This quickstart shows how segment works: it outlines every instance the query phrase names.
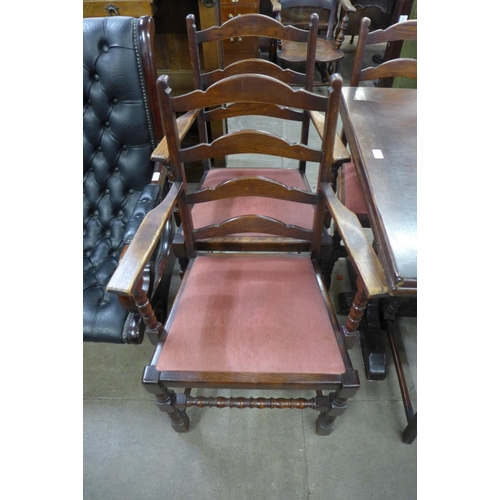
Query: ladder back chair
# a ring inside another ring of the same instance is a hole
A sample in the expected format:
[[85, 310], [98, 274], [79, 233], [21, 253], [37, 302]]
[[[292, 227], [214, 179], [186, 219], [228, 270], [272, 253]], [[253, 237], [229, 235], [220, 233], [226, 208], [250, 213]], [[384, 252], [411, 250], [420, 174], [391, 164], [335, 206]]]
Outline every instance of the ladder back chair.
[[[178, 205], [190, 261], [165, 326], [157, 320], [151, 308], [141, 307], [149, 329], [158, 339], [155, 353], [143, 374], [143, 385], [155, 397], [158, 407], [169, 415], [173, 429], [180, 433], [188, 431], [190, 422], [186, 410], [191, 406], [225, 408], [282, 408], [311, 409], [318, 411], [316, 430], [319, 435], [331, 434], [336, 417], [345, 412], [347, 399], [353, 396], [359, 387], [359, 378], [350, 361], [338, 323], [318, 266], [325, 209], [324, 179], [328, 177], [342, 79], [334, 78], [327, 97], [292, 87], [276, 79], [261, 75], [234, 75], [212, 85], [205, 91], [199, 90], [174, 98], [166, 76], [161, 76], [158, 81], [165, 132], [170, 152], [172, 188], [163, 203], [147, 215], [108, 286], [110, 292], [142, 302], [147, 300], [140, 286], [142, 269], [156, 245], [165, 223]], [[180, 147], [175, 114], [240, 102], [326, 111], [325, 138], [319, 148], [289, 143], [283, 138], [253, 129], [230, 133], [208, 144], [202, 143], [192, 147]], [[252, 173], [187, 193], [183, 162], [219, 154], [235, 154], [256, 153], [295, 159], [303, 158], [320, 163], [319, 188], [317, 192], [295, 187], [289, 187], [263, 174]], [[236, 200], [254, 196], [303, 205], [303, 212], [311, 211], [313, 227], [293, 225], [252, 211], [236, 216], [228, 213], [226, 221], [199, 228], [194, 227], [193, 209], [198, 205], [206, 205], [223, 199]], [[276, 238], [305, 242], [309, 249], [299, 254], [292, 254], [287, 246], [274, 245], [272, 254], [260, 247], [253, 252], [244, 247], [217, 253], [206, 251], [206, 240], [218, 240], [226, 248], [226, 240], [235, 233], [244, 234], [266, 233], [276, 234]], [[314, 391], [311, 398], [279, 398], [207, 397], [197, 392], [203, 389]]]
[[[194, 15], [188, 15], [186, 19], [187, 29], [192, 65], [194, 86], [198, 89], [206, 89], [215, 83], [226, 77], [239, 74], [261, 74], [270, 76], [296, 87], [312, 90], [314, 66], [313, 56], [316, 44], [318, 15], [311, 14], [309, 31], [291, 27], [286, 27], [272, 18], [258, 14], [246, 14], [230, 19], [221, 26], [216, 26], [197, 32]], [[226, 67], [209, 72], [202, 72], [200, 60], [200, 46], [205, 43], [211, 43], [237, 37], [253, 36], [257, 35], [271, 39], [278, 36], [284, 39], [300, 40], [307, 44], [310, 56], [306, 73], [302, 73], [283, 68], [269, 61], [255, 58], [234, 62]], [[300, 141], [303, 145], [308, 143], [309, 125], [309, 113], [304, 111], [299, 112], [269, 104], [265, 106], [240, 102], [237, 106], [233, 105], [215, 110], [200, 110], [197, 117], [199, 135], [201, 142], [209, 142], [208, 124], [222, 120], [242, 116], [267, 116], [284, 120], [302, 122]], [[244, 175], [247, 169], [243, 167], [231, 168], [211, 168], [210, 158], [204, 160], [206, 170], [199, 186], [208, 186], [234, 177]], [[306, 177], [304, 160], [299, 160], [298, 170], [277, 168], [267, 174], [290, 186], [310, 188]], [[196, 225], [201, 217], [204, 224], [210, 224], [225, 216], [229, 205], [228, 201], [214, 205], [207, 211], [198, 206], [195, 211]], [[332, 239], [325, 229], [323, 240], [321, 264], [324, 273], [325, 282], [329, 287], [333, 265]], [[182, 231], [178, 230], [174, 240], [175, 251], [180, 260], [181, 272], [185, 270], [187, 259]], [[333, 158], [337, 162], [344, 162], [351, 158], [336, 134]], [[152, 156], [157, 160], [168, 165], [168, 149], [165, 138]], [[278, 202], [267, 204], [268, 215], [273, 216], [272, 210], [277, 210], [282, 218]], [[250, 200], [239, 200], [230, 203], [232, 211], [238, 211], [237, 203], [249, 204]], [[253, 211], [258, 211], [261, 200], [253, 198]], [[287, 216], [295, 220], [302, 215], [291, 213]], [[287, 208], [293, 211], [298, 210], [297, 206]]]
[[[196, 31], [195, 16], [191, 14], [187, 16], [186, 21], [194, 88], [204, 90], [214, 83], [228, 76], [239, 74], [263, 74], [277, 78], [290, 85], [301, 87], [312, 91], [314, 75], [314, 56], [317, 42], [318, 22], [318, 15], [312, 14], [309, 21], [308, 30], [299, 29], [291, 26], [286, 27], [271, 17], [259, 14], [243, 14], [230, 19], [220, 26], [214, 26], [204, 30]], [[285, 70], [273, 63], [259, 58], [246, 59], [234, 62], [222, 68], [207, 72], [202, 72], [200, 57], [200, 46], [210, 43], [255, 36], [268, 39], [269, 43], [277, 37], [287, 40], [303, 43], [305, 47], [306, 63], [305, 73], [300, 73], [289, 69]], [[198, 128], [201, 140], [208, 141], [207, 121], [202, 110], [198, 116]], [[303, 111], [303, 122], [301, 132], [301, 142], [307, 145], [309, 130], [309, 115]], [[280, 118], [282, 114], [280, 109], [275, 106], [268, 106], [264, 111], [267, 116]], [[249, 114], [258, 114], [259, 108], [246, 106]], [[305, 172], [305, 162], [301, 162], [300, 170]], [[209, 168], [208, 158], [204, 164], [205, 170]]]
[[[83, 341], [115, 343], [142, 343], [145, 327], [137, 308], [132, 302], [107, 293], [106, 286], [146, 213], [159, 203], [168, 189], [165, 169], [161, 164], [151, 161], [150, 156], [163, 135], [156, 88], [157, 75], [153, 52], [154, 21], [149, 15], [139, 18], [121, 17], [83, 18], [83, 254]], [[162, 241], [143, 272], [142, 285], [159, 317], [166, 317], [166, 297], [169, 286], [172, 266], [168, 257], [172, 237], [170, 224], [166, 224], [162, 236]]]

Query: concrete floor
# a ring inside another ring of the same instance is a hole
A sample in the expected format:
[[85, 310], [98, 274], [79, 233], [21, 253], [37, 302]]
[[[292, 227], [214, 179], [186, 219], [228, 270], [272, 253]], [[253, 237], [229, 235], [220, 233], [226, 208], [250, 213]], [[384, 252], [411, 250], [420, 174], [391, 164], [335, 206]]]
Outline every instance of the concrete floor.
[[[337, 420], [334, 432], [328, 438], [315, 435], [316, 411], [282, 410], [190, 409], [191, 428], [187, 434], [178, 434], [171, 428], [168, 417], [156, 408], [153, 398], [141, 385], [142, 371], [153, 353], [153, 346], [146, 340], [141, 346], [95, 344], [83, 343], [83, 497], [87, 499], [196, 499], [301, 499], [408, 500], [417, 498], [417, 440], [411, 445], [402, 444], [401, 437], [406, 421], [398, 383], [391, 356], [388, 349], [388, 375], [386, 381], [372, 382], [366, 381], [359, 344], [349, 351], [354, 366], [360, 374], [361, 387], [355, 397], [349, 401], [347, 411]], [[397, 322], [401, 335], [399, 340], [406, 377], [415, 411], [417, 406], [417, 318], [400, 318]], [[330, 293], [334, 301], [338, 292], [352, 289], [347, 273], [345, 259], [340, 259], [334, 269]], [[345, 42], [346, 58], [341, 70], [346, 86], [349, 79], [349, 58], [354, 47]], [[178, 269], [176, 265], [171, 290], [172, 297], [179, 284]], [[314, 166], [308, 172], [313, 187], [316, 183]], [[237, 395], [255, 395], [254, 391], [239, 391]], [[228, 396], [231, 391], [218, 391], [220, 395]], [[216, 391], [202, 391], [206, 395], [215, 395]], [[342, 324], [346, 317], [339, 316]]]

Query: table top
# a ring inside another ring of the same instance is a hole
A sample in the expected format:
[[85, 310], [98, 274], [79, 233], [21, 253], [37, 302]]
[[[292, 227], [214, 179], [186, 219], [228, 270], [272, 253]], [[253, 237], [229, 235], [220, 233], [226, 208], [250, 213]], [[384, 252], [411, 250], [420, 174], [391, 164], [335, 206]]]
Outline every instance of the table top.
[[376, 244], [375, 248], [382, 263], [390, 288], [391, 295], [416, 295], [417, 289], [417, 91], [413, 89], [402, 89], [367, 87], [344, 87], [342, 91], [342, 100], [340, 110], [342, 121], [356, 169], [368, 207], [370, 221]]

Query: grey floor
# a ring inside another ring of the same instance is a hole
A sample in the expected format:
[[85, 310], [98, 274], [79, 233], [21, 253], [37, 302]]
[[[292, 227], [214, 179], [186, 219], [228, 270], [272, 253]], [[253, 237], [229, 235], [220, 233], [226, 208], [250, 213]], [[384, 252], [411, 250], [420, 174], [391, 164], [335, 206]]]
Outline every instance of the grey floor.
[[[332, 436], [320, 437], [315, 434], [316, 411], [278, 410], [190, 409], [191, 428], [187, 434], [176, 434], [170, 426], [168, 417], [156, 408], [152, 397], [141, 386], [142, 369], [150, 360], [154, 347], [147, 340], [140, 346], [123, 346], [83, 343], [83, 496], [87, 499], [239, 499], [302, 499], [407, 500], [417, 498], [417, 440], [411, 445], [402, 444], [401, 435], [406, 423], [398, 382], [389, 350], [387, 379], [379, 382], [366, 381], [359, 344], [349, 351], [353, 364], [360, 374], [361, 388], [348, 405], [346, 413], [338, 419]], [[397, 323], [400, 332], [399, 343], [413, 407], [417, 410], [417, 318], [400, 318]], [[352, 289], [347, 273], [345, 260], [340, 259], [334, 269], [330, 293], [335, 304], [337, 292]], [[344, 43], [346, 55], [341, 71], [347, 86], [354, 46]], [[172, 297], [180, 282], [176, 265], [171, 290]], [[311, 186], [315, 187], [317, 170], [313, 166], [308, 170]], [[251, 390], [232, 395], [255, 395]], [[262, 128], [279, 126], [266, 121]], [[291, 136], [295, 131], [285, 129]], [[240, 122], [229, 126], [240, 127]], [[339, 316], [342, 324], [346, 317]], [[311, 141], [315, 140], [311, 130]]]

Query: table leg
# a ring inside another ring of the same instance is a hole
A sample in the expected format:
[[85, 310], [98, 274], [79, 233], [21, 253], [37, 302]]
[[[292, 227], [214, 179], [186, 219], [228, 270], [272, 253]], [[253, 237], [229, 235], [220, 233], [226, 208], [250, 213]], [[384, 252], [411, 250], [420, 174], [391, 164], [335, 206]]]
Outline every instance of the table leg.
[[406, 444], [412, 444], [415, 439], [416, 439], [417, 433], [417, 413], [416, 411], [414, 415], [411, 419], [408, 424], [403, 433], [403, 442]]
[[393, 332], [393, 325], [396, 313], [400, 306], [404, 301], [404, 299], [396, 299], [391, 302], [384, 315], [386, 329], [393, 357], [397, 375], [404, 406], [407, 421], [407, 425], [403, 433], [402, 439], [405, 444], [410, 444], [415, 440], [417, 433], [417, 419], [416, 414], [413, 410], [407, 385], [401, 361], [395, 342]]
[[360, 334], [360, 342], [364, 363], [366, 379], [374, 381], [385, 380], [387, 373], [387, 358], [384, 333], [380, 321], [380, 304], [378, 299], [371, 299], [367, 305], [365, 314], [361, 323]]

